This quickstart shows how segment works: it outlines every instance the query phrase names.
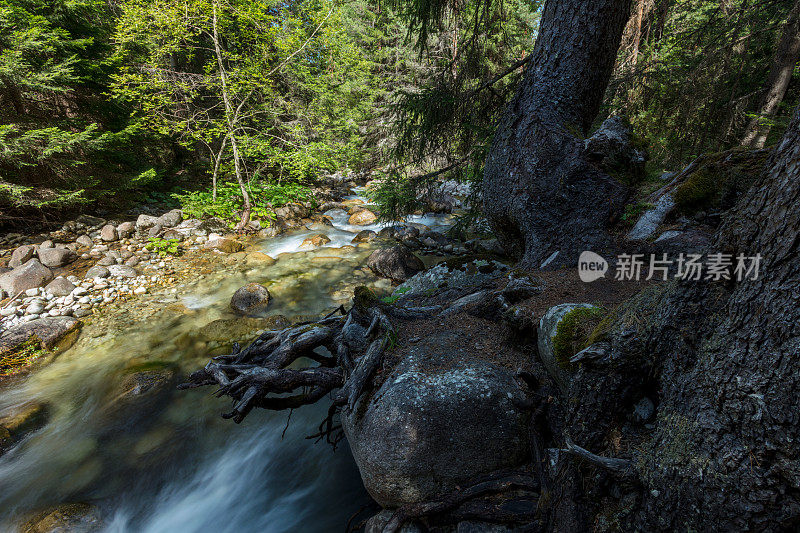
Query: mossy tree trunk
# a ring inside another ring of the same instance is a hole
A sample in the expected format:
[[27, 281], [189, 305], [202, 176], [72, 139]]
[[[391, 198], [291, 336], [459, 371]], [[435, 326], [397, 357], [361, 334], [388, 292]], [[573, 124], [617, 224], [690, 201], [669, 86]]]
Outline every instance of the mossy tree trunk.
[[630, 0], [547, 0], [543, 11], [541, 27], [528, 69], [514, 99], [502, 118], [487, 159], [484, 175], [483, 204], [489, 223], [503, 245], [526, 266], [537, 266], [553, 252], [560, 251], [558, 263], [568, 263], [583, 249], [605, 247], [609, 239], [606, 228], [619, 212], [626, 195], [626, 187], [588, 162], [583, 153], [583, 141], [598, 113], [613, 67], [630, 8]]

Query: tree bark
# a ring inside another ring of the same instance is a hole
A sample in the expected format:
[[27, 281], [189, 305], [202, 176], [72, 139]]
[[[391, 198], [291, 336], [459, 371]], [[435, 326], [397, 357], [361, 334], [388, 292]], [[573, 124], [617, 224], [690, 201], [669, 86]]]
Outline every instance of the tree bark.
[[525, 266], [537, 266], [553, 252], [559, 251], [558, 264], [567, 264], [584, 249], [605, 247], [611, 242], [606, 227], [618, 215], [628, 191], [625, 186], [591, 164], [583, 154], [584, 139], [597, 115], [612, 71], [624, 27], [628, 19], [630, 0], [548, 0], [544, 7], [540, 33], [533, 51], [533, 57], [515, 97], [501, 120], [486, 162], [484, 174], [483, 202], [488, 221], [501, 243]]
[[800, 0], [795, 0], [785, 25], [773, 59], [773, 63], [766, 84], [765, 92], [756, 116], [749, 123], [742, 141], [742, 145], [750, 148], [759, 149], [764, 147], [771, 128], [770, 120], [775, 114], [787, 91], [795, 67], [800, 57]]

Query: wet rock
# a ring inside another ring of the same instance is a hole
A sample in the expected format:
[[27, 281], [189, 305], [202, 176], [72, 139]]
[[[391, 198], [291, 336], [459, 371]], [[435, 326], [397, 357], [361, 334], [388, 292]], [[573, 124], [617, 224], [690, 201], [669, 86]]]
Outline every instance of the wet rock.
[[203, 248], [217, 250], [221, 252], [229, 254], [239, 252], [244, 250], [244, 246], [242, 243], [235, 240], [219, 236], [213, 238], [209, 238], [208, 242], [204, 244]]
[[331, 239], [327, 235], [323, 234], [316, 234], [305, 239], [301, 244], [301, 248], [314, 248], [319, 247], [331, 242]]
[[371, 230], [362, 230], [352, 239], [351, 243], [360, 243], [371, 242], [377, 238], [377, 234]]
[[75, 242], [81, 247], [86, 248], [90, 248], [93, 246], [93, 242], [91, 238], [86, 235], [82, 235], [77, 238]]
[[369, 225], [375, 223], [377, 219], [377, 215], [376, 215], [371, 211], [365, 209], [361, 209], [353, 214], [349, 217], [348, 222], [351, 225], [361, 225], [359, 226]]
[[71, 262], [76, 258], [76, 254], [72, 251], [66, 248], [60, 247], [55, 248], [50, 248], [40, 249], [38, 253], [41, 264], [47, 267], [61, 267]]
[[31, 402], [14, 408], [10, 411], [0, 415], [0, 456], [12, 446], [23, 438], [28, 434], [40, 429], [47, 423], [48, 417], [48, 413], [45, 405]]
[[102, 265], [98, 264], [88, 269], [85, 275], [85, 279], [106, 278], [110, 276], [110, 272], [109, 269]]
[[116, 264], [117, 263], [115, 259], [115, 258], [110, 255], [106, 255], [106, 256], [100, 259], [96, 264], [96, 265], [101, 266], [105, 266], [105, 267]]
[[129, 238], [135, 234], [136, 228], [135, 222], [127, 221], [118, 225], [116, 229], [117, 233], [120, 238]]
[[263, 329], [270, 330], [281, 329], [290, 326], [292, 322], [282, 315], [276, 315], [265, 318], [244, 318], [222, 319], [215, 320], [201, 327], [198, 332], [201, 338], [208, 342], [230, 343], [244, 338], [256, 331]]
[[394, 507], [419, 502], [450, 491], [484, 474], [524, 464], [528, 459], [528, 413], [516, 407], [515, 403], [525, 398], [513, 372], [461, 351], [442, 347], [463, 345], [470, 342], [467, 333], [460, 331], [443, 331], [428, 336], [421, 342], [401, 347], [400, 360], [374, 394], [362, 396], [352, 411], [346, 411], [342, 418], [343, 427], [366, 489], [377, 502], [386, 507]]
[[110, 265], [108, 268], [109, 274], [111, 277], [130, 278], [134, 278], [138, 276], [138, 272], [133, 267], [124, 265]]
[[382, 238], [389, 238], [403, 241], [420, 236], [420, 230], [414, 226], [404, 225], [395, 225], [380, 229], [378, 236]]
[[101, 531], [104, 526], [99, 510], [90, 504], [82, 503], [72, 503], [59, 505], [30, 515], [19, 527], [19, 533], [93, 533]]
[[262, 285], [255, 283], [251, 283], [238, 289], [231, 298], [230, 306], [236, 313], [247, 316], [263, 313], [268, 308], [271, 298], [269, 291]]
[[45, 286], [45, 290], [56, 297], [67, 296], [75, 289], [75, 285], [64, 277], [58, 277]]
[[19, 324], [4, 331], [0, 335], [0, 355], [12, 352], [34, 336], [39, 340], [42, 347], [50, 350], [69, 334], [78, 330], [81, 322], [71, 317], [46, 317]]
[[252, 252], [247, 254], [244, 260], [245, 265], [249, 267], [267, 267], [272, 265], [276, 262], [273, 258], [266, 254], [262, 252]]
[[118, 240], [118, 236], [116, 227], [110, 224], [106, 224], [108, 225], [103, 226], [100, 232], [100, 236], [102, 241], [107, 242], [113, 242]]
[[374, 251], [369, 257], [367, 261], [367, 265], [377, 276], [388, 278], [394, 281], [403, 282], [421, 271], [425, 268], [422, 261], [402, 245], [398, 245], [391, 248], [382, 249]]
[[178, 226], [182, 222], [183, 216], [181, 209], [174, 209], [162, 215], [158, 219], [158, 224], [164, 228], [172, 228]]
[[53, 279], [53, 273], [36, 259], [29, 259], [26, 263], [4, 274], [0, 275], [0, 289], [4, 290], [11, 295], [15, 295], [20, 292], [33, 288], [40, 287]]
[[36, 247], [29, 245], [23, 245], [15, 249], [12, 253], [8, 266], [13, 269], [20, 266], [33, 258], [36, 252]]

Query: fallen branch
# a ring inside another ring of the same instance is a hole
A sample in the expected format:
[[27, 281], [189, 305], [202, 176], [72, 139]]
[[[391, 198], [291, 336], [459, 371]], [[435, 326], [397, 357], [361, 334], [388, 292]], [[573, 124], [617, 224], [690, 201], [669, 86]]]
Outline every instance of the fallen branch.
[[569, 436], [565, 436], [565, 442], [566, 448], [562, 449], [561, 451], [578, 456], [589, 462], [605, 469], [610, 470], [616, 473], [628, 476], [633, 474], [632, 462], [628, 460], [616, 458], [610, 458], [597, 455], [575, 444]]

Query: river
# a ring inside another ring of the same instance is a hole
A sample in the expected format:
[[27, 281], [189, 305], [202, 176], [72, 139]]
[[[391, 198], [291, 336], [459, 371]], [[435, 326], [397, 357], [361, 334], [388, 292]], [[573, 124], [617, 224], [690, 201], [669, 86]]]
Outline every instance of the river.
[[[268, 285], [274, 299], [269, 315], [301, 316], [323, 313], [346, 301], [357, 282], [388, 290], [387, 280], [379, 280], [362, 268], [371, 246], [349, 247], [355, 232], [380, 226], [349, 226], [344, 211], [331, 211], [334, 227], [320, 225], [256, 243], [255, 247], [278, 260], [270, 267], [228, 266], [200, 276], [164, 293], [148, 295], [149, 307], [142, 313], [131, 312], [107, 321], [87, 324], [75, 345], [22, 382], [0, 390], [0, 415], [31, 401], [47, 405], [49, 421], [0, 458], [0, 531], [13, 531], [20, 517], [36, 509], [72, 502], [88, 502], [100, 508], [106, 532], [229, 532], [342, 531], [349, 517], [370, 501], [345, 442], [334, 453], [329, 445], [304, 438], [316, 432], [329, 406], [320, 403], [288, 413], [252, 412], [240, 426], [219, 416], [230, 404], [213, 396], [213, 388], [178, 392], [173, 385], [133, 407], [120, 399], [131, 369], [173, 367], [182, 374], [203, 366], [211, 354], [239, 335], [233, 326], [223, 342], [210, 341], [201, 332], [211, 327], [239, 323], [227, 306], [234, 289], [250, 281]], [[325, 247], [307, 252], [298, 248], [307, 235], [326, 233], [331, 240]], [[425, 216], [411, 220], [439, 229], [451, 224], [450, 216]]]

